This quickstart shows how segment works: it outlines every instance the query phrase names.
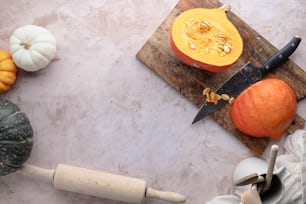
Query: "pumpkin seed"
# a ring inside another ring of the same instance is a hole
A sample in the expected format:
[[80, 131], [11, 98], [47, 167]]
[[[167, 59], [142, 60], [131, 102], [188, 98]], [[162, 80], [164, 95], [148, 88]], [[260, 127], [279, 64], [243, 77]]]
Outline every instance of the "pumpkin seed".
[[236, 98], [232, 97], [229, 99], [229, 104], [232, 105], [235, 99]]
[[217, 37], [222, 38], [226, 38], [226, 34], [224, 32], [220, 32], [217, 36]]
[[220, 45], [224, 46], [226, 42], [224, 41], [226, 40], [216, 40], [216, 42]]
[[227, 54], [224, 52], [222, 52], [218, 54], [222, 57], [223, 57]]
[[208, 87], [203, 90], [203, 95], [206, 96], [206, 101], [209, 102], [213, 102], [211, 103], [217, 104], [219, 100], [224, 99], [222, 100], [228, 101], [229, 104], [232, 105], [235, 99], [234, 97], [231, 97], [227, 94], [222, 94], [220, 95], [212, 91], [210, 91], [212, 90]]
[[216, 93], [214, 92], [210, 92], [210, 98], [214, 100], [216, 97]]
[[209, 31], [211, 27], [209, 23], [207, 21], [203, 21], [199, 23], [199, 28], [201, 33]]
[[191, 50], [192, 49], [196, 49], [196, 45], [192, 43], [190, 45]]
[[227, 100], [227, 102], [230, 98], [228, 94], [221, 94], [221, 98], [224, 100]]
[[206, 95], [210, 93], [211, 89], [209, 88], [205, 88], [203, 91], [203, 95]]
[[217, 46], [219, 47], [217, 47], [219, 51], [223, 51], [224, 50], [224, 46], [220, 45]]
[[226, 54], [227, 54], [231, 52], [231, 48], [229, 47], [230, 46], [224, 45], [223, 49]]

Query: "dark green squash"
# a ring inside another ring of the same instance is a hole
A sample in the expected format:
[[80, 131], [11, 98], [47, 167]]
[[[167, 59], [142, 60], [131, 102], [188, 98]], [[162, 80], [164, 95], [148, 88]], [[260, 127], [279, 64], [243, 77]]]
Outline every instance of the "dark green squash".
[[7, 100], [0, 99], [0, 175], [3, 176], [16, 171], [30, 156], [33, 144], [33, 130], [29, 120], [27, 116], [20, 110], [18, 106]]

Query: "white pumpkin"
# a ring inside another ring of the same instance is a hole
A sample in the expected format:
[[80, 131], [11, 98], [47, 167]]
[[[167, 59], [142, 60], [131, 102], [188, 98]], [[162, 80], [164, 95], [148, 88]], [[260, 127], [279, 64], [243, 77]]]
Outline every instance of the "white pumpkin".
[[37, 71], [45, 67], [54, 59], [56, 52], [56, 40], [52, 34], [46, 29], [42, 27], [34, 25], [25, 25], [27, 26], [20, 27], [15, 30], [11, 36], [9, 40], [9, 44], [10, 50], [13, 60], [19, 68], [23, 69], [27, 71]]

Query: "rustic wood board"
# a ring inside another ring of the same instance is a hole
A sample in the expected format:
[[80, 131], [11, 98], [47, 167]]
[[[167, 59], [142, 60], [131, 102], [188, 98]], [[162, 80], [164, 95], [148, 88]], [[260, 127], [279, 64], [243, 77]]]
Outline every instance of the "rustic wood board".
[[[136, 56], [138, 59], [146, 65], [194, 104], [199, 107], [203, 104], [205, 99], [202, 93], [203, 89], [207, 87], [217, 89], [224, 81], [241, 67], [249, 61], [258, 66], [265, 62], [265, 61], [278, 50], [236, 15], [232, 12], [228, 12], [228, 17], [231, 21], [238, 29], [244, 41], [244, 50], [240, 59], [229, 69], [225, 71], [217, 73], [212, 73], [202, 70], [190, 67], [182, 63], [173, 53], [170, 47], [169, 40], [169, 31], [176, 16], [185, 10], [198, 7], [211, 8], [220, 7], [222, 4], [217, 0], [181, 0], [171, 12], [168, 16], [139, 51]], [[228, 105], [210, 116], [214, 120], [245, 145], [258, 156], [262, 155], [269, 142], [269, 139], [261, 139], [250, 137], [239, 132], [232, 123], [229, 112], [231, 107]], [[282, 79], [292, 86], [299, 100], [303, 99], [306, 95], [306, 73], [297, 65], [293, 61], [289, 60], [284, 64], [266, 77], [276, 77]], [[291, 133], [298, 129], [302, 128], [304, 124], [304, 119], [297, 115], [296, 119], [290, 128], [288, 128], [288, 132]]]

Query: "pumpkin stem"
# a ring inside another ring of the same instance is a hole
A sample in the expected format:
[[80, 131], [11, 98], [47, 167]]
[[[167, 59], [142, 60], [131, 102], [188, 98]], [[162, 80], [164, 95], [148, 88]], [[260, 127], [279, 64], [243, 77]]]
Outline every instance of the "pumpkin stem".
[[232, 11], [231, 10], [231, 6], [229, 4], [225, 4], [223, 5], [218, 9], [221, 9], [225, 11], [226, 12]]
[[22, 47], [23, 45], [25, 49], [30, 49], [31, 48], [31, 44], [28, 42], [21, 42], [20, 44]]

